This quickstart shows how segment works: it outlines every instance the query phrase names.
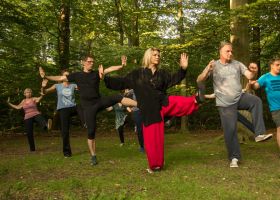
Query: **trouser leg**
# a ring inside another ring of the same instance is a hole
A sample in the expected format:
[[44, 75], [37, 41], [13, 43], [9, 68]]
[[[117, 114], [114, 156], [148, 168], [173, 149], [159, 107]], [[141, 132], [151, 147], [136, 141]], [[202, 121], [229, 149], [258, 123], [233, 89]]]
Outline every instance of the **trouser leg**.
[[218, 107], [219, 112], [223, 129], [224, 133], [224, 137], [226, 146], [228, 153], [228, 157], [230, 160], [234, 158], [240, 159], [241, 158], [240, 147], [237, 135], [237, 106], [236, 104], [228, 107]]
[[69, 156], [69, 155], [71, 156], [72, 154], [70, 145], [69, 132], [70, 126], [71, 112], [71, 108], [64, 108], [59, 110], [59, 114], [61, 123], [61, 133], [63, 144], [63, 151], [64, 155]]
[[257, 96], [246, 93], [243, 93], [238, 103], [238, 109], [241, 110], [248, 110], [252, 115], [252, 122], [254, 129], [255, 136], [257, 136], [266, 132], [265, 126], [263, 118], [263, 108], [261, 99], [258, 97]]
[[30, 150], [31, 151], [35, 151], [35, 144], [34, 140], [33, 127], [34, 120], [33, 118], [29, 118], [29, 119], [24, 120], [25, 128], [27, 135], [28, 142]]

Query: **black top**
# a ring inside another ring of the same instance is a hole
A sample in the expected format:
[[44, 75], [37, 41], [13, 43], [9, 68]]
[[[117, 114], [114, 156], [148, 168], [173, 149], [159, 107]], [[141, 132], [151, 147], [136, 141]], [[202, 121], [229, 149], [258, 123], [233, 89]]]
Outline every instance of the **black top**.
[[177, 73], [172, 74], [162, 69], [156, 70], [153, 75], [151, 70], [147, 68], [139, 68], [131, 72], [124, 77], [111, 77], [107, 75], [105, 77], [105, 81], [106, 87], [116, 90], [129, 89], [134, 89], [138, 105], [137, 107], [141, 110], [144, 125], [147, 126], [151, 124], [159, 122], [163, 120], [161, 117], [160, 112], [162, 106], [168, 106], [168, 100], [166, 92], [168, 88], [177, 84], [184, 78], [186, 74], [186, 70], [180, 68]]
[[100, 94], [99, 89], [100, 80], [99, 73], [96, 71], [92, 71], [87, 73], [85, 72], [78, 72], [72, 73], [67, 76], [67, 80], [70, 82], [75, 82], [77, 85], [79, 90], [81, 102], [82, 106], [85, 106], [93, 104], [96, 100], [100, 98]]

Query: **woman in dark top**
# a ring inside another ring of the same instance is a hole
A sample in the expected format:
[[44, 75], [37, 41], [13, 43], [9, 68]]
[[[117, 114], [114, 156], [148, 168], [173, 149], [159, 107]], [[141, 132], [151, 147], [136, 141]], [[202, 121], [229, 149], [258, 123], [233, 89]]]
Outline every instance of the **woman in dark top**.
[[185, 77], [188, 64], [188, 57], [185, 53], [181, 54], [180, 64], [181, 68], [176, 73], [172, 74], [163, 69], [159, 69], [158, 67], [160, 63], [160, 50], [156, 48], [149, 48], [144, 55], [142, 65], [144, 67], [134, 70], [124, 77], [111, 77], [107, 75], [105, 77], [106, 86], [111, 89], [118, 90], [129, 88], [134, 89], [137, 100], [138, 107], [141, 111], [143, 123], [143, 131], [145, 148], [147, 155], [149, 166], [148, 172], [158, 171], [162, 169], [164, 162], [164, 116], [183, 116], [191, 114], [198, 109], [198, 104], [195, 96], [188, 97], [178, 96], [167, 96], [166, 90], [170, 87], [176, 85]]

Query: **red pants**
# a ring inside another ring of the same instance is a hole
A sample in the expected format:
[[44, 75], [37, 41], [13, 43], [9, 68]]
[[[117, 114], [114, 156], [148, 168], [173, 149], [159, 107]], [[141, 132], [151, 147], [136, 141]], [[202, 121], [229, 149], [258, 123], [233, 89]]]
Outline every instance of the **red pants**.
[[198, 105], [195, 101], [195, 96], [188, 97], [180, 96], [169, 96], [168, 98], [169, 102], [169, 106], [163, 106], [161, 110], [162, 121], [157, 123], [152, 124], [148, 126], [143, 126], [143, 132], [145, 148], [146, 153], [150, 169], [162, 168], [164, 163], [164, 116], [174, 116], [179, 117], [192, 114], [194, 111], [198, 110]]

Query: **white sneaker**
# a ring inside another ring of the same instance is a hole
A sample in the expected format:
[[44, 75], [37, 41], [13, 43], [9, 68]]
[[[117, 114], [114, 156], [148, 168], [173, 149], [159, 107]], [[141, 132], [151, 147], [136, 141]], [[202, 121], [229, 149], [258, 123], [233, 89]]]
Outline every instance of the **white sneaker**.
[[255, 136], [255, 141], [257, 142], [264, 141], [268, 139], [272, 138], [273, 134], [264, 134], [260, 135], [259, 134], [256, 138]]
[[231, 161], [230, 166], [230, 168], [234, 168], [238, 167], [238, 159], [237, 158], [233, 158]]

